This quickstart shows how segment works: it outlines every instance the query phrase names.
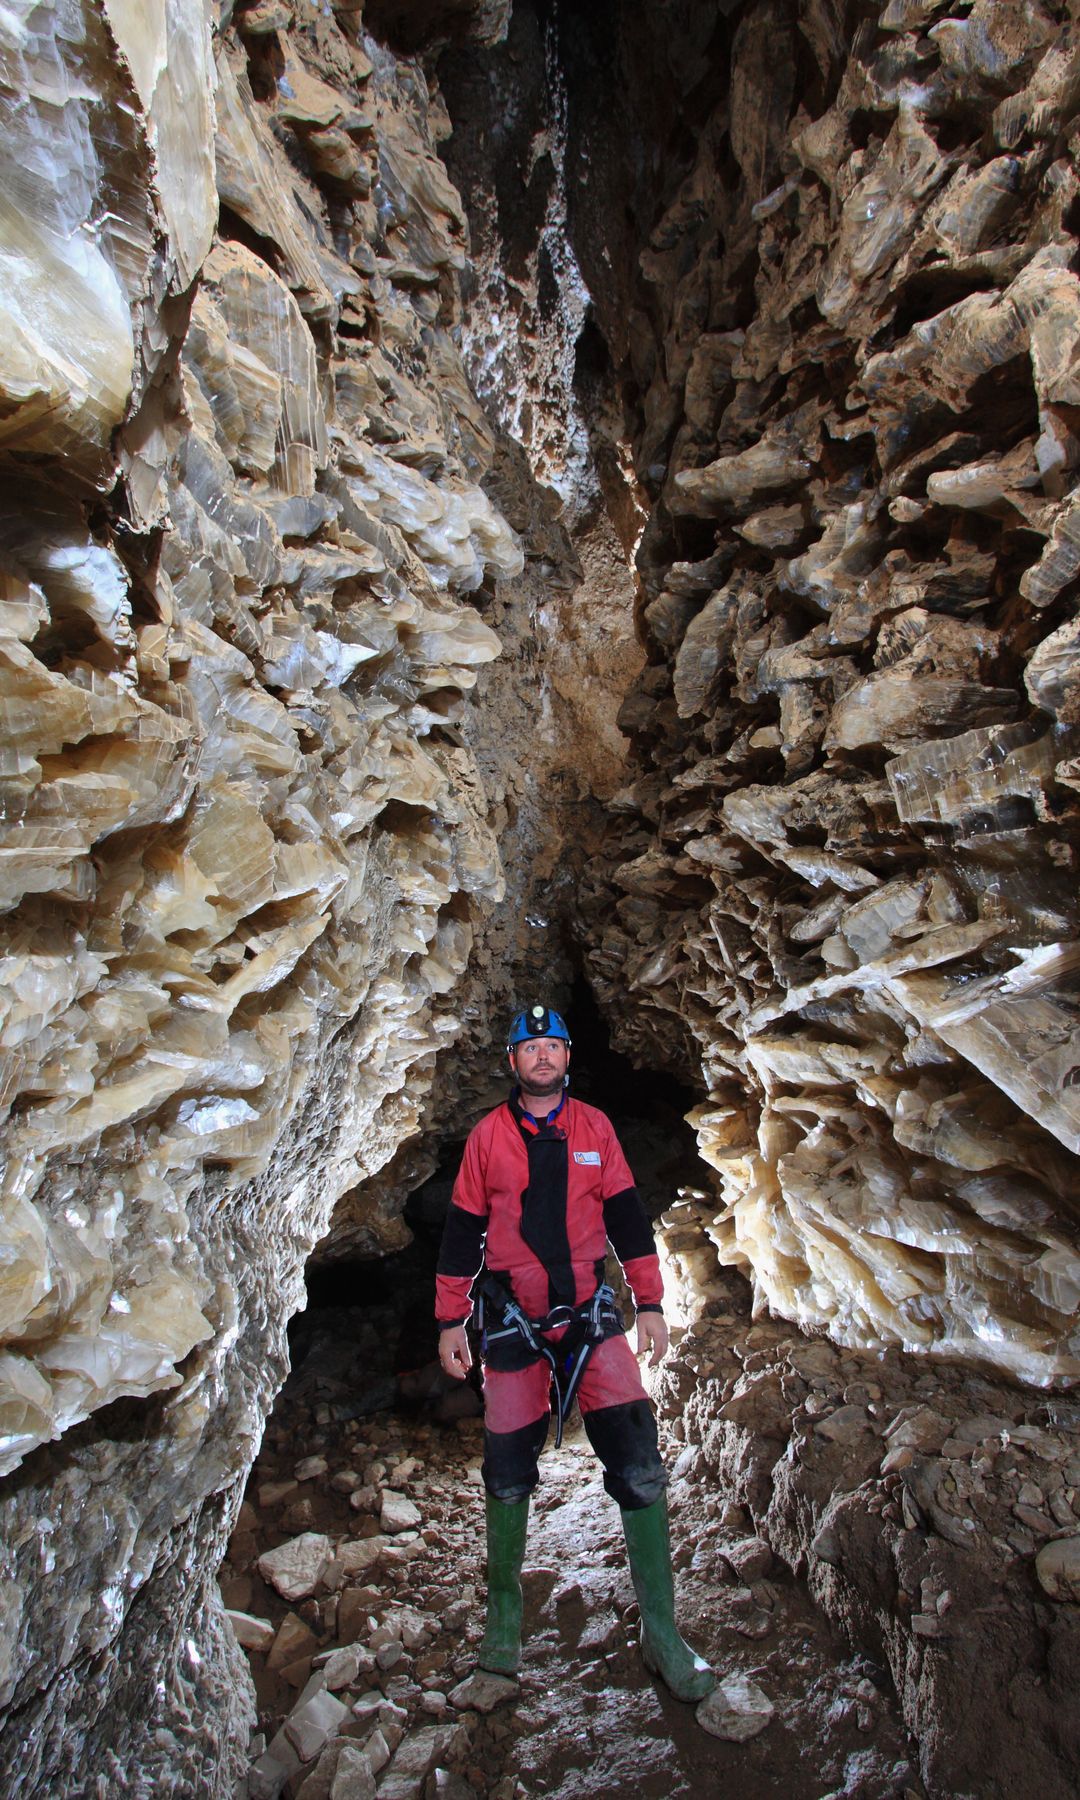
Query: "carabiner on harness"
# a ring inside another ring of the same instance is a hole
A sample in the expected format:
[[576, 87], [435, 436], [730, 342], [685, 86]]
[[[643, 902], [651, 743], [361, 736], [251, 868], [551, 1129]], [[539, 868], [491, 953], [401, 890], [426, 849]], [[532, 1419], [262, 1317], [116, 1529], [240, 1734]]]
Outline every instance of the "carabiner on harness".
[[556, 1387], [559, 1402], [556, 1447], [561, 1443], [563, 1425], [570, 1412], [580, 1381], [593, 1351], [613, 1331], [622, 1329], [615, 1302], [614, 1292], [607, 1283], [602, 1283], [584, 1308], [575, 1309], [576, 1316], [584, 1322], [584, 1336], [565, 1364], [569, 1379], [564, 1387], [557, 1380]]
[[[602, 1282], [589, 1301], [577, 1306], [559, 1305], [541, 1319], [531, 1320], [501, 1282], [488, 1271], [479, 1282], [477, 1294], [482, 1356], [490, 1348], [514, 1338], [524, 1342], [533, 1355], [548, 1362], [555, 1394], [556, 1450], [561, 1446], [564, 1427], [591, 1354], [606, 1337], [620, 1333], [623, 1329], [611, 1285]], [[566, 1336], [554, 1345], [546, 1341], [546, 1334], [565, 1330]]]

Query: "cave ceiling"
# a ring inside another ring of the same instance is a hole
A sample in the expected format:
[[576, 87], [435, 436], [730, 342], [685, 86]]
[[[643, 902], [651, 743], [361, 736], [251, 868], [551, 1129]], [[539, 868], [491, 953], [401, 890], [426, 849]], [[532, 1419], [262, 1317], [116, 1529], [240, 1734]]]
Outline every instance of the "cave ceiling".
[[[372, 1254], [402, 1242], [401, 1198], [499, 1087], [498, 1033], [516, 997], [585, 974], [619, 1049], [691, 1090], [716, 1256], [750, 1275], [759, 1304], [853, 1346], [902, 1345], [1050, 1386], [1080, 1375], [1078, 833], [1080, 52], [1067, 8], [992, 0], [714, 5], [230, 0], [18, 0], [0, 19], [0, 464], [0, 843], [2, 1186], [0, 1465], [8, 1484], [1, 1703], [33, 1723], [30, 1782], [63, 1780], [63, 1720], [107, 1738], [105, 1699], [76, 1670], [139, 1618], [116, 1676], [134, 1694], [168, 1665], [196, 1712], [229, 1662], [226, 1644], [180, 1671], [199, 1570], [212, 1567], [285, 1361], [285, 1331], [311, 1250]], [[227, 1728], [171, 1745], [190, 1771], [228, 1766]], [[107, 1481], [122, 1529], [84, 1504]]]

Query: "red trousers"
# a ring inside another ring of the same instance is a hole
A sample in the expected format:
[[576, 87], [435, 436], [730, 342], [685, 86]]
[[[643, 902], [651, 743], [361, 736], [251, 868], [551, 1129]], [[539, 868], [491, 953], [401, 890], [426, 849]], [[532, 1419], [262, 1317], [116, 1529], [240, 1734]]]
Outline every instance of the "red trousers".
[[[512, 1432], [548, 1416], [550, 1409], [550, 1366], [540, 1358], [522, 1371], [502, 1372], [485, 1365], [483, 1378], [486, 1427], [494, 1433]], [[607, 1339], [593, 1350], [577, 1388], [577, 1397], [582, 1417], [597, 1409], [646, 1399], [637, 1362], [624, 1335]], [[550, 1334], [547, 1341], [557, 1344], [560, 1334]]]
[[[659, 1456], [655, 1419], [643, 1387], [638, 1365], [624, 1334], [607, 1339], [593, 1350], [576, 1391], [585, 1430], [605, 1469], [604, 1487], [621, 1506], [631, 1510], [652, 1504], [661, 1494], [668, 1480]], [[505, 1501], [518, 1501], [534, 1489], [539, 1478], [538, 1458], [547, 1436], [550, 1416], [550, 1366], [540, 1357], [523, 1370], [507, 1372], [484, 1368], [485, 1426], [483, 1476], [488, 1492]], [[548, 1334], [548, 1341], [556, 1344], [562, 1333]]]

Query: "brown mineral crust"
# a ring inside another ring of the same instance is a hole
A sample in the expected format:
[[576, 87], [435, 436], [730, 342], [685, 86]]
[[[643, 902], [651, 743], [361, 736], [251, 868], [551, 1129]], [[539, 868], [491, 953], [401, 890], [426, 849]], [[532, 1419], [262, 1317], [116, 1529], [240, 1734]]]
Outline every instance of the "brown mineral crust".
[[[619, 716], [634, 745], [605, 857], [582, 884], [580, 943], [617, 1041], [638, 1060], [688, 1068], [706, 1088], [695, 1114], [703, 1157], [717, 1172], [716, 1250], [752, 1275], [760, 1302], [845, 1344], [887, 1343], [975, 1359], [1045, 1386], [1080, 1375], [1075, 1323], [1080, 1277], [1072, 1159], [1080, 1146], [1074, 961], [1077, 824], [1071, 733], [1076, 690], [1073, 357], [1080, 316], [1072, 164], [1054, 139], [1075, 106], [1071, 25], [993, 5], [954, 19], [941, 7], [886, 9], [847, 40], [813, 7], [715, 25], [708, 70], [695, 95], [696, 142], [682, 144], [682, 168], [645, 158], [630, 172], [604, 151], [636, 101], [633, 71], [647, 40], [658, 95], [689, 47], [640, 19], [565, 27], [583, 61], [571, 105], [572, 236], [624, 397], [637, 474], [655, 498], [637, 557], [646, 665]], [[625, 290], [600, 251], [606, 217], [646, 246]], [[608, 54], [626, 81], [593, 107], [583, 98]], [[977, 1122], [994, 1120], [991, 1154]]]

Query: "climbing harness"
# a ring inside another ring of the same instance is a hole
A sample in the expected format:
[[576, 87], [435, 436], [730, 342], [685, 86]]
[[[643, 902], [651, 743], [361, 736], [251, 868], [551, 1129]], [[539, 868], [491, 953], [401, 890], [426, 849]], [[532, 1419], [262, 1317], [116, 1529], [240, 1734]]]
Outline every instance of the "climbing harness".
[[[578, 1305], [559, 1305], [541, 1319], [530, 1319], [495, 1274], [486, 1271], [476, 1285], [477, 1321], [481, 1337], [481, 1353], [486, 1361], [494, 1351], [494, 1367], [502, 1360], [499, 1352], [510, 1351], [512, 1359], [522, 1344], [530, 1354], [527, 1363], [542, 1357], [549, 1364], [555, 1397], [556, 1432], [555, 1449], [561, 1445], [564, 1426], [589, 1359], [600, 1343], [624, 1331], [611, 1286], [603, 1281], [589, 1300]], [[565, 1335], [555, 1344], [548, 1343], [543, 1335], [565, 1328]]]

